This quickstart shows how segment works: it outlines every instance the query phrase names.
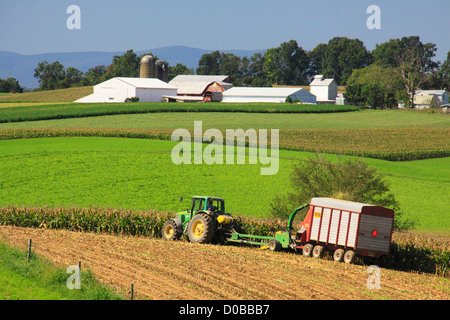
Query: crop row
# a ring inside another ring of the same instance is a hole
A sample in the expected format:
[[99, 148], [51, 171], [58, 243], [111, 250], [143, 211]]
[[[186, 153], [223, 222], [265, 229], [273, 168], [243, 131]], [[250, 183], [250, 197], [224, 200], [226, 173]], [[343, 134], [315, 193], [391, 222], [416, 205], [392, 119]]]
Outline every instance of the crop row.
[[208, 104], [188, 103], [117, 103], [107, 104], [103, 103], [91, 104], [71, 103], [67, 104], [40, 105], [31, 107], [18, 107], [0, 108], [0, 123], [11, 122], [32, 121], [58, 119], [99, 116], [123, 114], [155, 113], [160, 112], [234, 112], [257, 113], [324, 113], [347, 112], [362, 110], [356, 106], [316, 105], [280, 104], [254, 104], [242, 103], [230, 104], [212, 103]]
[[[301, 151], [320, 152], [358, 156], [394, 161], [405, 161], [432, 158], [446, 157], [450, 155], [450, 128], [383, 128], [381, 129], [320, 129], [280, 130], [280, 149]], [[143, 130], [139, 129], [88, 129], [66, 128], [39, 128], [35, 129], [6, 129], [0, 130], [0, 140], [30, 138], [77, 136], [98, 137], [116, 137], [149, 139], [170, 140], [172, 130], [162, 129]]]
[[293, 150], [342, 154], [374, 158], [392, 161], [406, 161], [422, 159], [446, 157], [450, 155], [450, 128], [377, 128], [375, 129], [339, 129], [297, 130], [284, 130], [280, 131], [280, 148], [287, 150]]
[[[0, 207], [0, 225], [9, 225], [21, 227], [56, 229], [65, 229], [65, 230], [123, 235], [142, 236], [160, 238], [162, 226], [173, 214], [168, 212], [146, 211], [135, 211], [92, 207], [84, 208], [53, 208], [43, 207], [39, 208], [19, 207]], [[391, 253], [387, 260], [387, 267], [399, 270], [433, 273], [446, 277], [450, 276], [450, 264], [449, 260], [450, 252], [447, 247], [441, 247], [427, 246], [419, 243], [399, 241], [398, 243], [392, 242]], [[259, 219], [243, 217], [237, 217], [237, 223], [242, 232], [257, 235], [274, 235], [275, 231], [286, 229], [286, 221], [279, 219]]]
[[[20, 207], [11, 206], [7, 207], [0, 207], [0, 225], [10, 225], [22, 227], [54, 229], [112, 234], [116, 235], [120, 234], [137, 236], [160, 237], [163, 224], [174, 215], [168, 212], [148, 211], [138, 211], [92, 207], [82, 208], [75, 207], [67, 208], [62, 207], [58, 208], [38, 207]], [[238, 223], [243, 232], [262, 235], [273, 234], [282, 228], [285, 228], [285, 223], [279, 219], [269, 219], [263, 220], [244, 217], [237, 217]]]

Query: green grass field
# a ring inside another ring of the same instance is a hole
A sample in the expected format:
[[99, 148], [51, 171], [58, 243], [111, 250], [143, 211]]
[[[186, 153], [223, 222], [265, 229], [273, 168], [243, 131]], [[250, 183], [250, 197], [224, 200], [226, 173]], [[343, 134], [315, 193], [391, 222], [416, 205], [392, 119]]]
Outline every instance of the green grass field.
[[64, 89], [51, 90], [45, 91], [39, 91], [19, 93], [9, 93], [2, 96], [0, 94], [0, 103], [7, 102], [72, 102], [78, 99], [93, 93], [93, 86], [86, 86], [84, 87], [76, 87]]
[[[448, 115], [435, 113], [434, 114], [404, 110], [364, 110], [355, 112], [309, 114], [258, 113], [206, 112], [165, 112], [138, 114], [115, 115], [24, 122], [0, 123], [0, 129], [18, 128], [69, 127], [148, 129], [173, 129], [180, 128], [193, 129], [194, 121], [203, 121], [203, 128], [232, 129], [238, 128], [271, 129], [353, 129], [437, 127], [441, 128], [450, 127], [450, 119]], [[17, 108], [6, 108], [0, 111], [0, 121], [20, 117], [41, 117], [42, 107], [37, 108], [21, 107], [19, 111]], [[58, 105], [55, 108], [69, 108]], [[11, 111], [15, 109], [14, 113], [5, 113]], [[95, 109], [99, 114], [102, 110]], [[72, 110], [73, 114], [77, 114], [77, 111]], [[169, 107], [174, 104], [164, 104]]]
[[[175, 142], [143, 139], [70, 137], [72, 138], [44, 138], [0, 141], [0, 170], [4, 173], [1, 181], [0, 196], [2, 206], [14, 205], [23, 206], [78, 206], [82, 207], [93, 206], [142, 210], [154, 209], [175, 211], [187, 209], [188, 204], [179, 202], [180, 197], [188, 199], [193, 195], [217, 195], [226, 198], [228, 212], [255, 217], [267, 217], [269, 213], [269, 203], [275, 195], [289, 191], [289, 175], [295, 163], [313, 154], [295, 151], [280, 151], [280, 171], [274, 176], [260, 176], [261, 164], [225, 165], [176, 165], [172, 163], [170, 155]], [[448, 205], [450, 178], [448, 168], [450, 162], [448, 158], [397, 162], [369, 159], [364, 160], [385, 174], [392, 190], [400, 204], [404, 217], [413, 221], [418, 230], [449, 230]]]
[[48, 261], [37, 256], [33, 253], [29, 262], [27, 262], [27, 256], [26, 252], [9, 246], [0, 240], [0, 300], [111, 300], [117, 300], [122, 299], [117, 294], [99, 284], [99, 283], [90, 272], [82, 270], [81, 275], [81, 288], [69, 290], [67, 286], [67, 280], [70, 275], [63, 269], [58, 268]]
[[[450, 119], [447, 114], [397, 110], [363, 110], [354, 112], [322, 113], [288, 113], [307, 106], [273, 104], [251, 105], [135, 103], [125, 104], [67, 104], [8, 105], [0, 111], [0, 137], [10, 139], [18, 134], [18, 139], [0, 141], [0, 169], [3, 175], [0, 181], [0, 205], [51, 206], [94, 206], [143, 210], [151, 209], [176, 211], [185, 209], [186, 203], [179, 203], [179, 197], [189, 198], [196, 194], [220, 195], [227, 199], [229, 212], [255, 217], [268, 217], [269, 205], [275, 194], [286, 193], [290, 187], [289, 177], [294, 163], [313, 154], [302, 151], [280, 151], [280, 171], [274, 176], [260, 176], [261, 165], [174, 165], [169, 157], [175, 142], [154, 140], [147, 133], [142, 136], [139, 130], [154, 130], [158, 138], [167, 139], [167, 134], [178, 128], [193, 129], [194, 121], [202, 121], [203, 129], [280, 129], [281, 144], [288, 149], [330, 152], [340, 154], [362, 154], [376, 158], [389, 151], [400, 154], [414, 152], [420, 155], [401, 160], [448, 155]], [[450, 230], [447, 207], [450, 178], [448, 167], [450, 157], [443, 158], [396, 162], [367, 158], [363, 160], [385, 173], [405, 217], [413, 222], [416, 228], [424, 230]], [[139, 139], [86, 137], [86, 135], [105, 135], [104, 131], [92, 132], [93, 128], [116, 131], [111, 136], [129, 136], [145, 138]], [[28, 136], [27, 130], [45, 127], [49, 130], [31, 134], [36, 139], [19, 139]], [[63, 137], [65, 128], [73, 128], [69, 136], [80, 135], [84, 137]], [[323, 112], [322, 106], [308, 106], [315, 112]], [[56, 133], [57, 138], [42, 138]], [[324, 106], [325, 111], [334, 111], [331, 107]], [[119, 130], [130, 130], [124, 134]]]
[[189, 112], [189, 113], [220, 112], [267, 113], [271, 114], [276, 113], [331, 113], [350, 112], [360, 110], [362, 108], [351, 106], [342, 106], [329, 104], [325, 105], [293, 104], [283, 104], [275, 103], [257, 104], [235, 103], [226, 104], [216, 103], [210, 103], [206, 104], [200, 103], [71, 103], [37, 104], [33, 107], [27, 106], [14, 106], [9, 103], [6, 104], [8, 108], [2, 108], [0, 102], [0, 122], [15, 122], [45, 120], [54, 119], [77, 118], [108, 115], [127, 114], [158, 113], [182, 113]]

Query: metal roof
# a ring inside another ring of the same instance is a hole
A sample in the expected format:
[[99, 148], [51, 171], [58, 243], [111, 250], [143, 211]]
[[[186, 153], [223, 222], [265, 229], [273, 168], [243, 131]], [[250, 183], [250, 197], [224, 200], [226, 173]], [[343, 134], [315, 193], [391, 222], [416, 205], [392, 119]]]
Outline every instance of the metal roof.
[[416, 95], [425, 94], [429, 94], [442, 95], [448, 91], [445, 90], [418, 90], [417, 92], [416, 90]]
[[310, 86], [328, 86], [335, 80], [333, 79], [324, 79], [323, 75], [317, 75], [313, 78], [315, 79], [310, 83]]
[[134, 87], [139, 88], [149, 88], [168, 89], [175, 89], [177, 88], [163, 81], [156, 78], [136, 78], [120, 77], [116, 77], [112, 79], [116, 79], [124, 82]]
[[229, 96], [238, 96], [259, 97], [287, 97], [296, 93], [301, 95], [314, 96], [313, 94], [302, 88], [275, 87], [234, 87], [222, 93], [224, 97]]
[[215, 81], [216, 82], [229, 82], [229, 76], [225, 75], [178, 75], [168, 83], [175, 82], [208, 82], [210, 83]]
[[349, 201], [337, 199], [329, 198], [323, 198], [317, 197], [311, 199], [311, 205], [330, 208], [334, 208], [344, 210], [356, 212], [361, 212], [362, 208], [368, 206], [373, 206], [375, 205], [368, 204]]
[[168, 83], [178, 89], [178, 94], [186, 94], [201, 95], [208, 86], [215, 82], [223, 87], [227, 87], [231, 85], [231, 84], [225, 81], [228, 80], [228, 76], [224, 75], [188, 75], [178, 75]]

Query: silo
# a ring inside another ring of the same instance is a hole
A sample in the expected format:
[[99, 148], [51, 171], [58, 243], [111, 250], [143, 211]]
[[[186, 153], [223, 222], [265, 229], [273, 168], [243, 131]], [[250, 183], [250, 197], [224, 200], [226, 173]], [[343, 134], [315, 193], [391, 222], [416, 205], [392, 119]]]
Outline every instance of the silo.
[[168, 82], [168, 71], [169, 65], [168, 61], [164, 60], [158, 60], [156, 64], [157, 64], [157, 78], [165, 82]]
[[145, 55], [147, 56], [142, 57], [140, 64], [140, 78], [155, 78], [157, 77], [156, 70], [155, 59], [154, 57], [150, 55]]

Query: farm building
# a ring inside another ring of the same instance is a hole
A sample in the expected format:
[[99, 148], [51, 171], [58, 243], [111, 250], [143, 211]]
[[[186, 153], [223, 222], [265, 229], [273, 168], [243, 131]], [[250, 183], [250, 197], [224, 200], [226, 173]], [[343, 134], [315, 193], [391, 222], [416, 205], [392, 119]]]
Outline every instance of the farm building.
[[336, 104], [339, 105], [345, 105], [345, 98], [343, 93], [338, 93], [336, 99]]
[[417, 92], [416, 90], [415, 96], [420, 96], [435, 95], [440, 105], [444, 105], [449, 103], [449, 93], [444, 90], [418, 90]]
[[440, 106], [440, 103], [437, 97], [438, 96], [431, 94], [433, 95], [418, 95], [414, 96], [414, 108], [419, 109], [436, 108]]
[[140, 102], [160, 102], [164, 95], [177, 95], [177, 88], [172, 86], [167, 83], [156, 78], [137, 78], [115, 77], [94, 86], [94, 93], [92, 94], [77, 100], [75, 102], [87, 103], [96, 102], [123, 102], [128, 98], [138, 97]]
[[316, 103], [316, 96], [301, 88], [289, 87], [234, 87], [224, 92], [222, 102], [265, 102], [284, 103], [289, 96], [292, 101], [298, 100], [304, 103]]
[[338, 92], [338, 87], [334, 79], [325, 79], [323, 75], [316, 75], [313, 80], [310, 84], [310, 92], [316, 96], [317, 103], [329, 103], [336, 104], [336, 99]]
[[216, 76], [202, 75], [178, 75], [168, 83], [177, 88], [177, 95], [173, 96], [165, 96], [166, 100], [171, 101], [188, 101], [192, 102], [211, 101], [222, 101], [222, 93], [226, 90], [232, 87], [231, 81], [229, 77], [220, 75]]

